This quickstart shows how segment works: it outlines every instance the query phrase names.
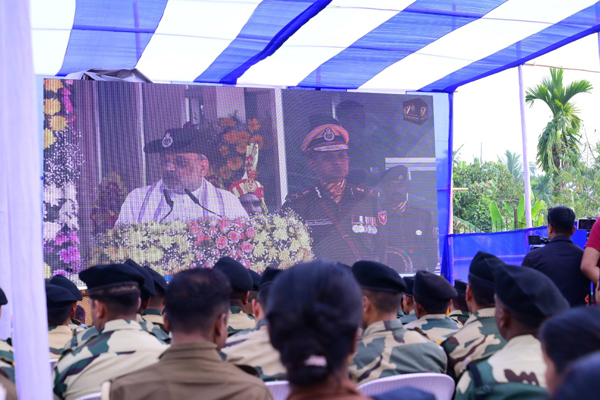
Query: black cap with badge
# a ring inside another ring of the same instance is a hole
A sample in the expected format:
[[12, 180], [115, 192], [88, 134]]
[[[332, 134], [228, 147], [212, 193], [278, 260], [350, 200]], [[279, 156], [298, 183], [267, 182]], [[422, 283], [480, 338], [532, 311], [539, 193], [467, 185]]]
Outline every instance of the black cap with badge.
[[204, 138], [201, 131], [192, 127], [187, 127], [185, 128], [169, 129], [165, 131], [163, 138], [148, 142], [144, 147], [144, 152], [149, 154], [158, 153], [196, 153], [203, 154], [208, 156], [211, 151], [207, 138]]
[[303, 141], [301, 146], [302, 152], [308, 152], [312, 151], [319, 152], [324, 152], [346, 150], [348, 149], [349, 136], [347, 131], [343, 128], [337, 120], [329, 116], [316, 114], [309, 118], [310, 125], [310, 131]]

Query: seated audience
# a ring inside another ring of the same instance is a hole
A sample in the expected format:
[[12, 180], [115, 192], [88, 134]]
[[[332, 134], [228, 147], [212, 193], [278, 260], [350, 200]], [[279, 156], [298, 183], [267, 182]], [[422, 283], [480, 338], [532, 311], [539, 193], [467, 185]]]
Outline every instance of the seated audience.
[[57, 359], [61, 356], [64, 346], [73, 337], [73, 332], [69, 326], [71, 319], [71, 314], [74, 314], [74, 309], [73, 302], [76, 305], [77, 300], [73, 294], [63, 287], [47, 283], [45, 286], [47, 310], [47, 316], [50, 359]]
[[403, 278], [406, 286], [405, 292], [403, 293], [401, 307], [404, 314], [400, 319], [403, 324], [407, 324], [413, 321], [417, 320], [414, 308], [413, 294], [414, 276], [408, 276]]
[[396, 317], [396, 312], [402, 299], [402, 293], [406, 287], [402, 278], [388, 266], [373, 261], [359, 261], [353, 265], [352, 271], [362, 290], [363, 298], [362, 335], [359, 340], [356, 351], [350, 363], [349, 370], [350, 375], [354, 381], [360, 384], [384, 377], [402, 374], [428, 372], [445, 373], [447, 365], [446, 357], [442, 349], [437, 345], [416, 332], [407, 330]]
[[564, 373], [569, 365], [576, 360], [586, 355], [600, 350], [600, 308], [594, 307], [576, 307], [546, 321], [542, 327], [539, 335], [546, 364], [546, 380], [548, 391], [552, 396], [562, 381]]
[[217, 351], [224, 345], [227, 335], [227, 322], [231, 287], [226, 276], [217, 269], [190, 269], [177, 273], [166, 288], [165, 325], [172, 335], [172, 344], [164, 353], [156, 364], [106, 382], [102, 387], [103, 399], [124, 400], [135, 400], [224, 399], [233, 400], [237, 399], [260, 400], [272, 399], [271, 393], [261, 380], [242, 371], [232, 364], [221, 360]]
[[584, 251], [578, 246], [572, 242], [571, 237], [575, 231], [575, 215], [573, 211], [565, 206], [550, 208], [547, 215], [548, 223], [548, 235], [550, 242], [543, 247], [530, 251], [523, 260], [522, 266], [536, 269], [550, 278], [558, 288], [572, 307], [586, 304], [586, 298], [590, 293], [590, 281], [580, 269]]
[[[348, 377], [347, 370], [349, 356], [354, 353], [358, 332], [362, 317], [361, 296], [360, 288], [348, 269], [337, 264], [323, 260], [317, 260], [309, 263], [296, 265], [280, 274], [271, 289], [267, 314], [270, 336], [273, 347], [280, 352], [282, 362], [287, 371], [287, 375], [291, 390], [287, 400], [315, 399], [326, 400], [366, 400]], [[404, 389], [395, 394], [395, 398], [418, 399], [431, 399], [430, 396], [414, 389]]]
[[91, 315], [96, 333], [79, 343], [77, 347], [65, 350], [57, 363], [53, 373], [54, 379], [54, 393], [56, 399], [73, 400], [100, 391], [100, 385], [107, 380], [144, 367], [157, 362], [159, 357], [167, 347], [164, 343], [148, 332], [143, 330], [136, 320], [136, 312], [140, 305], [140, 287], [144, 282], [144, 277], [137, 268], [123, 264], [111, 264], [94, 266], [80, 272], [79, 277], [87, 286], [91, 309]]
[[60, 286], [69, 291], [73, 296], [76, 300], [72, 304], [72, 310], [70, 314], [70, 321], [69, 326], [73, 331], [77, 332], [84, 328], [81, 324], [85, 322], [85, 317], [82, 321], [76, 317], [78, 307], [77, 302], [82, 300], [81, 292], [76, 285], [63, 275], [54, 275], [49, 281], [49, 283], [55, 285]]
[[545, 375], [546, 366], [544, 362], [540, 341], [536, 337], [540, 327], [545, 320], [568, 309], [569, 305], [553, 282], [545, 275], [533, 269], [507, 265], [495, 268], [494, 272], [496, 308], [496, 323], [501, 334], [508, 343], [489, 358], [469, 365], [468, 369], [462, 376], [457, 385], [455, 400], [472, 399], [547, 399]]
[[221, 257], [213, 267], [219, 270], [225, 274], [229, 280], [232, 288], [230, 299], [230, 310], [228, 320], [228, 331], [230, 336], [243, 330], [255, 328], [255, 322], [253, 317], [246, 313], [244, 309], [248, 303], [249, 293], [253, 286], [252, 278], [248, 270], [239, 262], [229, 257]]
[[600, 371], [600, 352], [595, 352], [580, 359], [573, 363], [568, 369], [564, 377], [562, 385], [557, 390], [553, 397], [552, 395], [552, 400], [584, 400], [596, 398], [600, 392], [600, 379], [598, 379], [598, 371]]
[[494, 268], [506, 265], [500, 259], [490, 254], [480, 251], [475, 256], [470, 265], [465, 297], [471, 316], [465, 323], [463, 328], [447, 337], [441, 345], [448, 357], [448, 374], [457, 381], [470, 363], [487, 358], [503, 347], [506, 343], [499, 331], [495, 321], [494, 274]]
[[225, 355], [225, 360], [237, 365], [247, 365], [253, 367], [259, 372], [260, 376], [264, 381], [285, 380], [285, 370], [280, 360], [279, 352], [273, 348], [270, 342], [267, 326], [266, 313], [268, 305], [268, 299], [271, 287], [275, 279], [281, 270], [269, 267], [264, 272], [259, 285], [257, 298], [252, 302], [253, 312], [256, 322], [256, 327], [251, 329], [242, 331], [228, 338], [225, 345], [220, 351]]
[[408, 329], [416, 330], [430, 339], [435, 342], [443, 340], [445, 336], [453, 333], [459, 329], [457, 324], [446, 315], [449, 305], [450, 300], [456, 297], [457, 293], [453, 286], [443, 277], [424, 270], [420, 270], [416, 272], [413, 290], [414, 307], [418, 319], [404, 326]]
[[167, 283], [164, 277], [154, 270], [147, 266], [142, 267], [150, 274], [154, 283], [155, 295], [149, 298], [148, 307], [143, 311], [142, 316], [145, 321], [154, 324], [167, 333], [164, 326], [164, 321], [162, 313], [165, 305], [165, 294], [167, 286]]
[[454, 321], [461, 329], [464, 324], [470, 316], [468, 307], [466, 301], [466, 290], [467, 284], [464, 282], [459, 280], [455, 280], [454, 287], [457, 292], [458, 296], [455, 298], [450, 300], [450, 311], [448, 317]]
[[[4, 373], [13, 383], [15, 381], [14, 360], [13, 349], [11, 345], [4, 340], [0, 340], [0, 373]], [[8, 304], [7, 298], [3, 290], [0, 287], [0, 318], [2, 314], [2, 306]]]

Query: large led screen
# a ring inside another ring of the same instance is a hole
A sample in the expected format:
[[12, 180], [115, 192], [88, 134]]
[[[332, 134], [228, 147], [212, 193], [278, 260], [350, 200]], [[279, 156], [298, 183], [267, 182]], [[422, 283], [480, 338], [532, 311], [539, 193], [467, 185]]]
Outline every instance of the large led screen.
[[76, 281], [77, 272], [93, 264], [119, 262], [130, 258], [167, 276], [191, 267], [211, 267], [218, 258], [230, 255], [258, 273], [268, 266], [286, 268], [298, 262], [322, 257], [350, 265], [360, 259], [378, 260], [405, 274], [420, 269], [439, 270], [433, 98], [425, 96], [247, 88], [50, 79], [44, 81], [44, 250], [47, 275], [62, 274]]

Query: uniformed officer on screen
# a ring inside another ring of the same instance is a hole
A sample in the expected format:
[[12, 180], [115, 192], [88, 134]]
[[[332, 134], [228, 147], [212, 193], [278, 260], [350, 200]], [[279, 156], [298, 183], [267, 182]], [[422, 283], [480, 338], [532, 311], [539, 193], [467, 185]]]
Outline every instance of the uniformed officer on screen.
[[334, 118], [322, 116], [312, 116], [310, 129], [301, 146], [302, 151], [308, 156], [308, 166], [317, 181], [310, 187], [299, 193], [288, 196], [281, 209], [292, 209], [304, 220], [311, 229], [313, 241], [313, 250], [317, 258], [325, 258], [347, 264], [351, 264], [360, 259], [374, 259], [376, 255], [376, 248], [381, 237], [380, 226], [377, 220], [378, 206], [378, 193], [364, 187], [353, 185], [347, 181], [349, 170], [349, 158], [347, 154], [349, 138], [348, 132]]
[[168, 129], [162, 139], [154, 140], [145, 145], [144, 152], [148, 154], [158, 154], [162, 179], [151, 185], [133, 190], [127, 197], [121, 208], [117, 224], [139, 223], [151, 221], [164, 222], [176, 220], [187, 220], [212, 217], [219, 218], [248, 217], [246, 212], [235, 195], [227, 191], [216, 188], [205, 178], [209, 171], [209, 148], [200, 131], [194, 128], [190, 128]]
[[381, 228], [385, 233], [386, 241], [383, 262], [399, 272], [411, 272], [421, 269], [435, 270], [438, 260], [438, 249], [437, 232], [434, 228], [433, 216], [431, 212], [420, 208], [409, 201], [408, 196], [410, 181], [408, 170], [405, 166], [399, 165], [388, 169], [382, 174], [378, 185], [381, 192], [384, 213]]

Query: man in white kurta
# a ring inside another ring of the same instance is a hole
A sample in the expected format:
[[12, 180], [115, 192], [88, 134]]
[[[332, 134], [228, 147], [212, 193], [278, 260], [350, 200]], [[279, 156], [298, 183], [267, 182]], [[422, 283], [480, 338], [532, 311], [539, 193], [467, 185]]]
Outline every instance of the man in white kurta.
[[[205, 178], [209, 171], [208, 146], [200, 131], [192, 128], [168, 129], [163, 138], [149, 142], [143, 150], [147, 153], [160, 155], [159, 163], [161, 167], [162, 179], [149, 186], [135, 189], [128, 195], [121, 208], [117, 224], [141, 223], [150, 221], [165, 222], [176, 220], [184, 221], [202, 218], [227, 218], [248, 217], [247, 213], [235, 195], [228, 191], [216, 188], [209, 182]], [[172, 201], [172, 207], [168, 203]], [[196, 198], [199, 204], [195, 202]]]

